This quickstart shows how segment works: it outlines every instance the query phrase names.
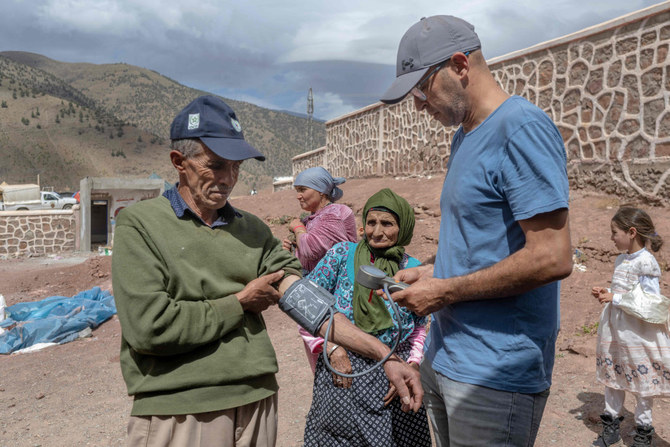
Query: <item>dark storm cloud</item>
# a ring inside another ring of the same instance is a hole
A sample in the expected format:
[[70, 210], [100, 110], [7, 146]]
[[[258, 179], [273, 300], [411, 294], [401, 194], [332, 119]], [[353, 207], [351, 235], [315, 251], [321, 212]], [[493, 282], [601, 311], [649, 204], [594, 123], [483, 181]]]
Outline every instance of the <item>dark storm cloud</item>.
[[316, 118], [330, 119], [375, 102], [393, 80], [396, 49], [403, 32], [422, 16], [446, 13], [462, 16], [476, 25], [487, 59], [519, 50], [599, 23], [653, 4], [652, 1], [610, 0], [538, 2], [534, 0], [509, 1], [479, 0], [457, 5], [441, 5], [429, 0], [417, 0], [411, 3], [391, 0], [339, 0], [337, 4], [291, 0], [279, 3], [266, 0], [235, 2], [216, 0], [200, 0], [197, 4], [164, 0], [4, 0], [0, 26], [0, 51], [10, 50], [35, 52], [59, 61], [101, 63], [123, 62], [151, 69], [188, 86], [269, 107], [304, 113], [308, 88], [314, 91]]

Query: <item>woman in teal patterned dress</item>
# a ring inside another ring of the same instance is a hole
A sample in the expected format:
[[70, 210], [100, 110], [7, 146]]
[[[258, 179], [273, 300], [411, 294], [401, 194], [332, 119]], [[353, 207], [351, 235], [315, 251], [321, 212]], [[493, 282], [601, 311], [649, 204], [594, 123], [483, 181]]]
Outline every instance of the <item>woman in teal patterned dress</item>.
[[[398, 331], [396, 322], [400, 320], [400, 342], [395, 354], [417, 368], [422, 358], [427, 318], [418, 316], [402, 307], [397, 316], [389, 303], [372, 291], [354, 282], [355, 273], [361, 265], [374, 265], [392, 277], [399, 269], [420, 265], [418, 261], [405, 253], [404, 247], [411, 242], [414, 225], [414, 213], [408, 202], [389, 189], [382, 189], [368, 200], [363, 211], [364, 239], [358, 243], [344, 242], [335, 244], [307, 277], [331, 292], [336, 298], [336, 310], [344, 314], [361, 329], [375, 336], [387, 345], [392, 345]], [[394, 390], [389, 384], [382, 367], [358, 378], [344, 378], [329, 371], [323, 359], [320, 355], [316, 365], [312, 405], [307, 418], [304, 447], [347, 446], [386, 446], [429, 447], [431, 442], [426, 413], [423, 407], [416, 413], [403, 413]], [[329, 362], [338, 370], [345, 373], [361, 371], [370, 367], [376, 361], [361, 356], [329, 342], [328, 347]], [[316, 349], [321, 349], [320, 343], [313, 343]]]

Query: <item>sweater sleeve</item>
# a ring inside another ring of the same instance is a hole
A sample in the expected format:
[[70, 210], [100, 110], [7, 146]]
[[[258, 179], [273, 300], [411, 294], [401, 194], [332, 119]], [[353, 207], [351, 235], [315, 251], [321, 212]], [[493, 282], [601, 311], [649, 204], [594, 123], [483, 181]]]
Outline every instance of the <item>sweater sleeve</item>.
[[288, 251], [283, 249], [280, 240], [271, 235], [268, 230], [269, 236], [266, 241], [264, 249], [265, 254], [259, 267], [258, 277], [269, 274], [283, 269], [285, 273], [284, 277], [291, 275], [296, 275], [302, 278], [302, 268], [300, 263], [296, 257]]
[[168, 272], [159, 251], [153, 242], [139, 225], [126, 218], [122, 211], [116, 226], [112, 267], [113, 288], [118, 315], [122, 326], [123, 337], [132, 348], [139, 353], [155, 355], [173, 355], [188, 352], [222, 337], [242, 324], [244, 317], [243, 309], [234, 295], [205, 300], [176, 300], [167, 293], [165, 286], [168, 280]]

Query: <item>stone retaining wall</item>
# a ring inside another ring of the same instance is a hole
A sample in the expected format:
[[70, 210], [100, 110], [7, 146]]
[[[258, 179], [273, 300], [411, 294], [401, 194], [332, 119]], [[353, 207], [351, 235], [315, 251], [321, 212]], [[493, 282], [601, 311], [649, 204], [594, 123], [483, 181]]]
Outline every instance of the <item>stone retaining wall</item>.
[[321, 166], [325, 166], [329, 163], [326, 157], [326, 147], [324, 146], [319, 148], [293, 157], [292, 162], [292, 174], [293, 178], [302, 171], [310, 167]]
[[11, 256], [36, 255], [43, 255], [74, 251], [79, 248], [76, 245], [76, 238], [79, 216], [79, 207], [75, 205], [74, 209], [53, 211], [0, 211], [0, 259], [5, 259]]
[[[547, 112], [557, 125], [564, 139], [569, 162], [569, 177], [572, 188], [593, 188], [625, 196], [670, 201], [670, 190], [667, 186], [670, 166], [670, 2], [666, 2], [575, 33], [488, 61], [495, 78], [508, 93], [523, 96]], [[326, 123], [327, 142], [321, 165], [312, 157], [294, 158], [294, 173], [310, 166], [322, 165], [334, 175], [348, 177], [421, 175], [444, 171], [450, 152], [450, 144], [455, 128], [446, 129], [426, 114], [415, 112], [411, 97], [395, 105], [374, 104]]]
[[293, 187], [292, 179], [288, 179], [288, 180], [275, 181], [273, 184], [273, 192], [275, 192], [283, 190], [292, 189]]

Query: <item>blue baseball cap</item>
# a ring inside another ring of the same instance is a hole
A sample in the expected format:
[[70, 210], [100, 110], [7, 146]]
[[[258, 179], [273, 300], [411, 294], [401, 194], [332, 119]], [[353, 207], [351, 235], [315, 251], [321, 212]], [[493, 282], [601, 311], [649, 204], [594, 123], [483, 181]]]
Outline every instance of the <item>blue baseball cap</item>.
[[234, 111], [220, 98], [208, 95], [199, 97], [186, 106], [173, 120], [170, 131], [170, 140], [189, 139], [197, 138], [218, 156], [230, 160], [242, 160], [253, 158], [261, 161], [265, 161], [265, 156], [245, 141], [240, 124]]

